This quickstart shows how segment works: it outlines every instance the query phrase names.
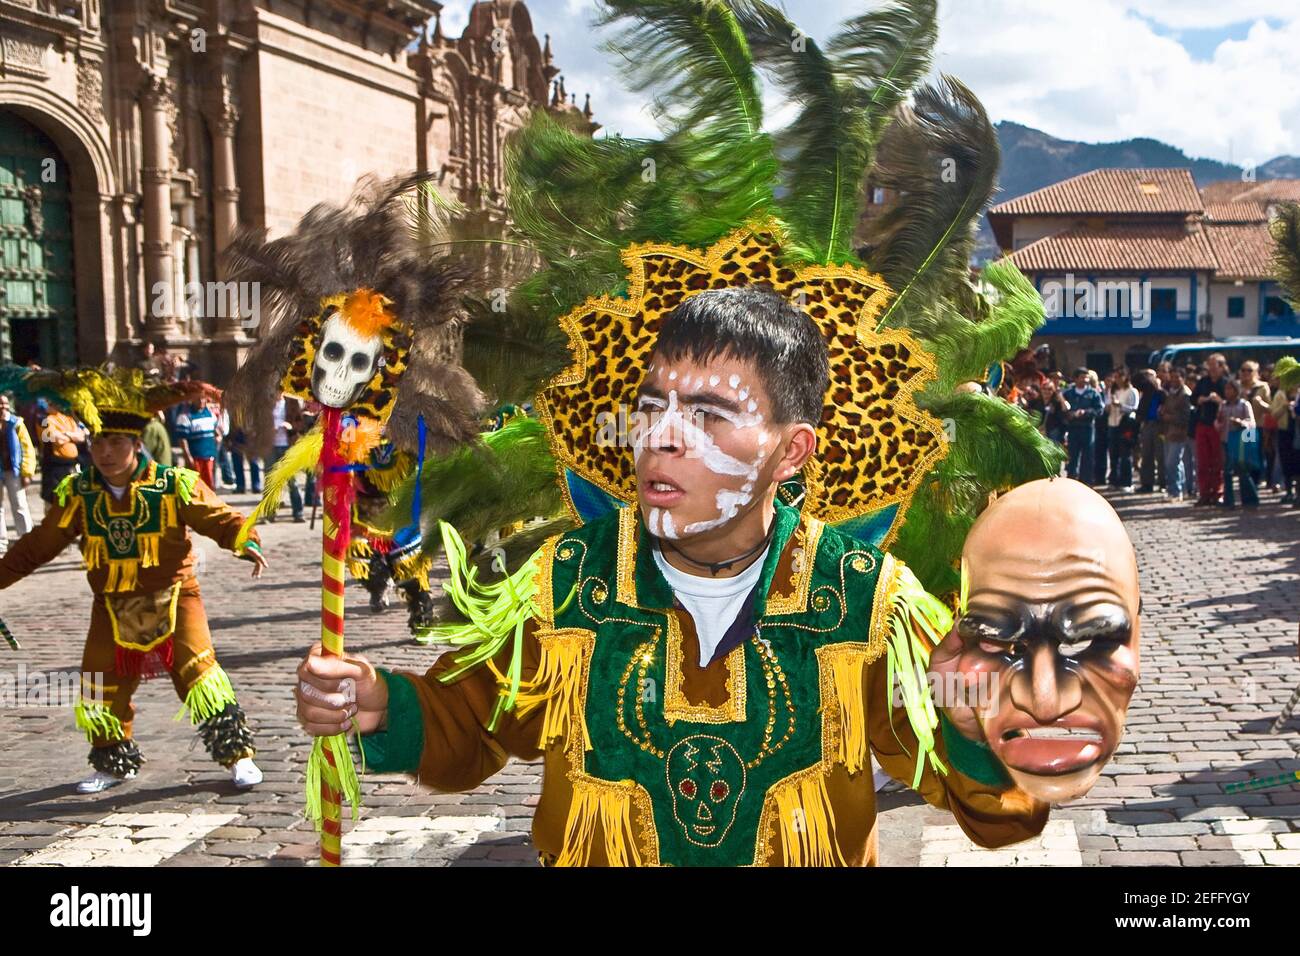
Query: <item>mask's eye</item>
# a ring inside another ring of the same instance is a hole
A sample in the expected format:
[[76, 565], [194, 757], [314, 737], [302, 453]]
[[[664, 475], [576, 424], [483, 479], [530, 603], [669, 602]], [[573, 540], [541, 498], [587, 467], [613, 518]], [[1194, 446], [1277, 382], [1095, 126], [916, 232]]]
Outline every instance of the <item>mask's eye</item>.
[[354, 370], [359, 372], [367, 370], [371, 364], [370, 356], [364, 353], [354, 353], [351, 360], [351, 365]]
[[322, 350], [323, 357], [331, 361], [338, 361], [342, 359], [345, 351], [342, 344], [338, 342], [331, 341], [327, 343]]
[[970, 612], [959, 620], [957, 627], [958, 633], [968, 645], [976, 643], [982, 652], [990, 654], [1016, 657], [1021, 654], [1020, 639], [1023, 629], [1019, 620], [1011, 616], [993, 613]]
[[1128, 628], [1105, 629], [1090, 636], [1085, 634], [1074, 640], [1061, 642], [1058, 646], [1058, 653], [1062, 656], [1075, 659], [1091, 654], [1099, 655], [1112, 651], [1128, 641]]
[[1097, 656], [1111, 651], [1130, 640], [1131, 628], [1128, 615], [1122, 608], [1103, 605], [1095, 605], [1089, 608], [1067, 609], [1058, 617], [1060, 639], [1057, 651], [1061, 656], [1074, 659], [1086, 656]]
[[979, 647], [984, 653], [1007, 656], [1013, 659], [1019, 658], [1023, 652], [1023, 646], [1021, 642], [1015, 641], [1010, 642], [984, 639], [979, 641]]

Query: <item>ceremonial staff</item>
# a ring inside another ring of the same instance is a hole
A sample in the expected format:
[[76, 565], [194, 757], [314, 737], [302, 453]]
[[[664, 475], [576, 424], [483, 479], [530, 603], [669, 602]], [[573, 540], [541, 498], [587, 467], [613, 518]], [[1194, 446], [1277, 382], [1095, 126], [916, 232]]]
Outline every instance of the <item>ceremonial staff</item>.
[[[456, 353], [456, 323], [468, 271], [446, 254], [447, 242], [437, 242], [427, 176], [418, 174], [382, 182], [364, 179], [348, 206], [321, 205], [309, 211], [292, 234], [271, 242], [253, 231], [238, 236], [228, 249], [229, 279], [253, 285], [264, 315], [258, 339], [226, 392], [233, 425], [244, 430], [253, 454], [268, 448], [274, 436], [273, 411], [282, 393], [322, 407], [316, 425], [287, 450], [267, 476], [263, 500], [244, 527], [276, 511], [284, 485], [301, 470], [318, 469], [323, 504], [322, 545], [321, 649], [324, 656], [344, 656], [344, 565], [350, 540], [355, 474], [369, 467], [370, 454], [385, 440], [422, 458], [426, 447], [439, 454], [476, 440], [483, 399], [470, 374], [449, 358]], [[341, 863], [342, 803], [346, 798], [356, 816], [360, 801], [359, 782], [345, 734], [315, 738], [307, 767], [307, 808], [321, 835], [321, 864], [334, 867]], [[402, 541], [419, 548], [419, 527], [403, 528]]]

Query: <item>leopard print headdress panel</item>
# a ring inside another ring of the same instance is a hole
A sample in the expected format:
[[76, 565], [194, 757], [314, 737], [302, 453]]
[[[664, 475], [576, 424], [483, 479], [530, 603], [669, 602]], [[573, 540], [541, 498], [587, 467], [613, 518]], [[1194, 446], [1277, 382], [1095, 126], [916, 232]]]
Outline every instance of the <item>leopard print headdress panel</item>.
[[[621, 255], [628, 271], [626, 298], [593, 297], [561, 319], [576, 360], [537, 397], [558, 464], [621, 502], [636, 501], [634, 460], [629, 442], [601, 440], [599, 425], [617, 415], [620, 406], [632, 408], [663, 318], [688, 296], [707, 290], [754, 284], [767, 284], [813, 318], [828, 344], [831, 378], [818, 431], [820, 449], [804, 468], [804, 511], [828, 523], [844, 522], [898, 504], [885, 541], [891, 540], [923, 476], [948, 452], [942, 422], [918, 408], [913, 396], [938, 376], [932, 359], [905, 330], [875, 331], [876, 320], [892, 294], [882, 278], [854, 266], [781, 266], [777, 224], [768, 221], [735, 231], [704, 251], [667, 244], [633, 244]], [[581, 520], [562, 475], [570, 511]]]

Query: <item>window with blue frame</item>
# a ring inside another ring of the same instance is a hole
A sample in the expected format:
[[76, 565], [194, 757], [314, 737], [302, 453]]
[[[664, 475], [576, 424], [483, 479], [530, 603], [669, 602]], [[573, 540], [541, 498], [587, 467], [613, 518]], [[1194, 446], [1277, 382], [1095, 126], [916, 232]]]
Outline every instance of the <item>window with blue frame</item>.
[[1170, 317], [1177, 311], [1177, 289], [1151, 289], [1151, 313], [1153, 317]]
[[1291, 318], [1296, 314], [1290, 305], [1283, 297], [1276, 295], [1267, 295], [1264, 301], [1264, 317], [1271, 320]]
[[1245, 312], [1245, 296], [1230, 296], [1227, 300], [1227, 318], [1244, 318]]

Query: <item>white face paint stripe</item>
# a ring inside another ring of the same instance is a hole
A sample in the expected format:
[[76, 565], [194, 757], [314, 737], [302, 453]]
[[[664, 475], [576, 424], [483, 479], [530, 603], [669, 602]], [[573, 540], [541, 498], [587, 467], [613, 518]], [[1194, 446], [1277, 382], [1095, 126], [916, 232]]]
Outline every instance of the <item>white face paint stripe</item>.
[[[688, 454], [699, 459], [709, 470], [721, 475], [743, 476], [745, 480], [740, 490], [719, 489], [714, 497], [718, 513], [716, 518], [688, 524], [680, 534], [692, 535], [717, 528], [734, 518], [740, 509], [751, 502], [760, 467], [768, 456], [766, 448], [771, 436], [765, 429], [759, 435], [760, 450], [753, 462], [745, 463], [721, 450], [710, 435], [693, 423], [692, 416], [697, 411], [707, 411], [729, 422], [737, 429], [758, 427], [764, 423], [764, 416], [757, 412], [757, 403], [747, 389], [740, 391], [740, 400], [747, 401], [747, 413], [740, 414], [709, 404], [694, 405], [684, 409], [679, 405], [677, 389], [671, 389], [666, 402], [649, 396], [640, 400], [638, 410], [648, 406], [653, 411], [661, 411], [657, 422], [633, 443], [636, 459], [672, 426], [679, 429]], [[657, 537], [673, 539], [679, 536], [670, 512], [653, 507], [647, 519], [648, 531]], [[740, 375], [729, 376], [729, 386], [735, 391], [741, 383]], [[710, 376], [709, 385], [715, 388], [720, 377]], [[678, 373], [674, 371], [668, 374], [669, 381], [677, 381]], [[703, 386], [703, 379], [695, 379], [694, 386], [697, 390]]]

